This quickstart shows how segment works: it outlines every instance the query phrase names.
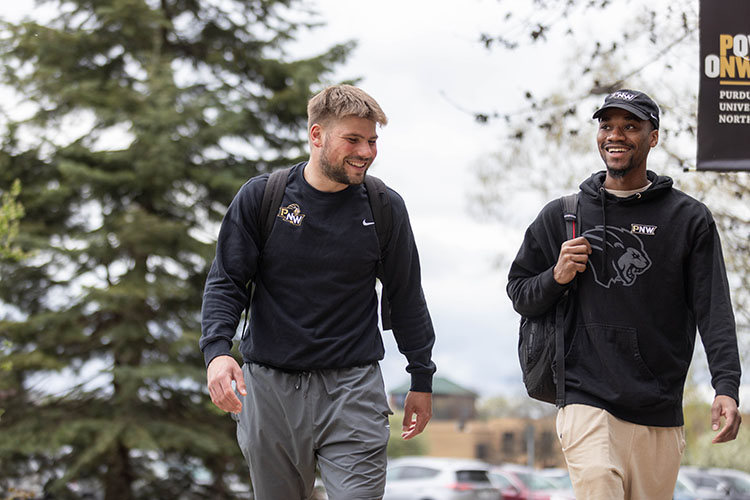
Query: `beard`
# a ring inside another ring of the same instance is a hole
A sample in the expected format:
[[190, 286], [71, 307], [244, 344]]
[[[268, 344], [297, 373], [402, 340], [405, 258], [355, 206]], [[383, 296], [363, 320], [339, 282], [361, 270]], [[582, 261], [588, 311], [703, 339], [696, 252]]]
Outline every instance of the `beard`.
[[[359, 185], [363, 183], [367, 169], [365, 169], [361, 177], [353, 177], [349, 175], [344, 164], [346, 158], [342, 160], [340, 164], [335, 164], [329, 161], [329, 151], [327, 145], [324, 145], [320, 159], [320, 163], [323, 174], [331, 180], [338, 183], [346, 185]], [[351, 158], [358, 161], [365, 161], [359, 158]]]
[[605, 162], [606, 169], [608, 174], [611, 178], [623, 178], [630, 172], [635, 169], [635, 164], [631, 161], [626, 164], [625, 168], [616, 169], [611, 167]]

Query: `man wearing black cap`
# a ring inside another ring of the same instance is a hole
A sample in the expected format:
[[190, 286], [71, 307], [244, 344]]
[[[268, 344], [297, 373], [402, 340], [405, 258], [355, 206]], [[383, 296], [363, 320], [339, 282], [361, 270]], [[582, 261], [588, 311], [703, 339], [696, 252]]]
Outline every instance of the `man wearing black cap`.
[[548, 203], [528, 229], [522, 245], [510, 269], [507, 290], [517, 312], [529, 318], [547, 313], [568, 290], [574, 305], [566, 316], [565, 359], [565, 397], [557, 416], [557, 429], [577, 499], [671, 500], [685, 442], [681, 399], [698, 329], [705, 348], [715, 394], [710, 417], [715, 444], [735, 439], [742, 421], [738, 410], [740, 367], [735, 326], [721, 247], [715, 223], [707, 206], [674, 188], [672, 179], [647, 170], [647, 156], [659, 140], [659, 108], [645, 93], [625, 89], [609, 94], [593, 116], [600, 121], [596, 141], [607, 170], [594, 174], [580, 185], [576, 239], [566, 240], [560, 199]]

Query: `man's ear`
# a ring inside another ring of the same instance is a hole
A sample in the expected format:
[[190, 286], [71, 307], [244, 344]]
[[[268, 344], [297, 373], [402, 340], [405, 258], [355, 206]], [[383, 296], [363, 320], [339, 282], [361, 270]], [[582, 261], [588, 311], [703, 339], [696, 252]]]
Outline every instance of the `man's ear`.
[[651, 131], [650, 136], [650, 146], [651, 148], [655, 147], [658, 143], [659, 137], [659, 129], [655, 129]]
[[313, 147], [321, 148], [323, 144], [323, 134], [324, 134], [322, 126], [318, 123], [314, 123], [310, 128], [309, 133], [309, 140]]

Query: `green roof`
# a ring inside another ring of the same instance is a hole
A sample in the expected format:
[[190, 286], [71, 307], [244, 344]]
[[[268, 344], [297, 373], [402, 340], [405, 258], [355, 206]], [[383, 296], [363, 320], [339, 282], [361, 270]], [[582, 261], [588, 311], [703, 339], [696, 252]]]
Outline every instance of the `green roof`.
[[[478, 395], [474, 392], [455, 383], [443, 377], [433, 377], [433, 394], [437, 395], [470, 396], [478, 397]], [[410, 388], [410, 383], [408, 382], [390, 390], [390, 394], [404, 394], [408, 392]]]

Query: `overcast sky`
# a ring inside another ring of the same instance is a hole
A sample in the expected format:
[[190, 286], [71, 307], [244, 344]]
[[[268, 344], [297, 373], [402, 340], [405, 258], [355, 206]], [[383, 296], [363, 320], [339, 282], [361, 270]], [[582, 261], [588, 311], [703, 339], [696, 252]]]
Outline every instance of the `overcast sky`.
[[[529, 66], [518, 55], [489, 52], [479, 42], [480, 32], [492, 30], [502, 14], [497, 0], [468, 0], [462, 3], [419, 0], [402, 1], [383, 0], [355, 8], [345, 0], [319, 0], [315, 2], [326, 25], [303, 37], [295, 50], [312, 52], [349, 39], [359, 40], [358, 48], [335, 76], [341, 79], [361, 77], [359, 85], [379, 101], [389, 118], [389, 124], [379, 131], [379, 154], [371, 171], [405, 197], [422, 262], [423, 287], [436, 331], [434, 354], [439, 376], [446, 377], [486, 397], [523, 391], [516, 352], [518, 319], [505, 292], [507, 267], [494, 265], [499, 255], [514, 256], [526, 226], [540, 206], [519, 207], [518, 227], [508, 227], [492, 221], [481, 207], [470, 210], [469, 194], [477, 181], [473, 169], [479, 161], [485, 161], [498, 147], [500, 131], [496, 126], [478, 124], [469, 111], [512, 110], [522, 107], [520, 89], [528, 83], [514, 78]], [[408, 382], [404, 358], [397, 350], [390, 331], [385, 333], [387, 355], [382, 367], [388, 388]]]

